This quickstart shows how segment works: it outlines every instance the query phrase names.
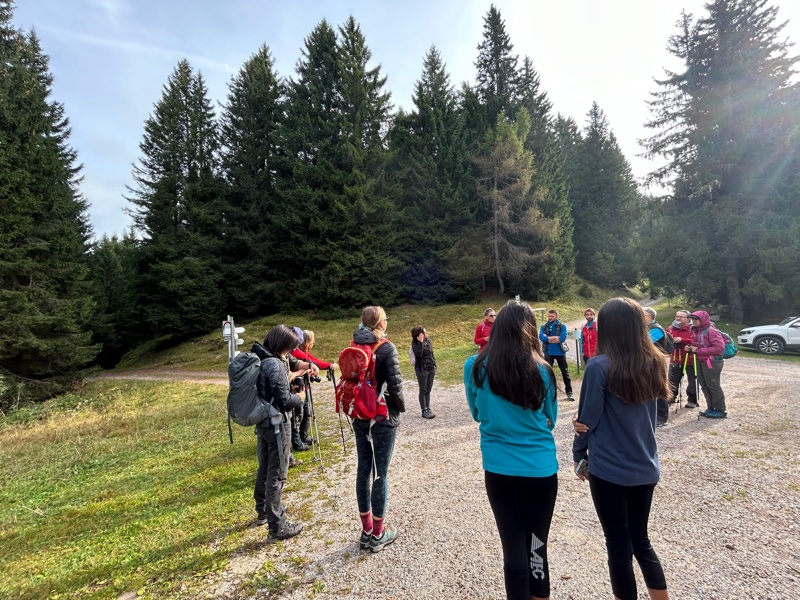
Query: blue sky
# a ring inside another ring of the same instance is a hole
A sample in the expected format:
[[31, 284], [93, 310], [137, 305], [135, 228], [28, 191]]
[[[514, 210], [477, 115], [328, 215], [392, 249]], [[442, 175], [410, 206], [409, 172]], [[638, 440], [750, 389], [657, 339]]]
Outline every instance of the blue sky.
[[[95, 235], [120, 234], [131, 222], [124, 212], [126, 187], [132, 183], [131, 167], [138, 159], [144, 122], [161, 96], [162, 87], [180, 59], [185, 57], [206, 79], [211, 99], [217, 104], [225, 102], [229, 80], [262, 43], [270, 47], [280, 76], [292, 76], [306, 37], [323, 18], [338, 27], [352, 14], [361, 27], [376, 64], [381, 64], [395, 107], [411, 108], [412, 87], [420, 74], [425, 53], [433, 44], [440, 50], [454, 84], [474, 80], [474, 62], [490, 0], [408, 0], [402, 3], [379, 0], [326, 0], [298, 2], [274, 0], [17, 0], [14, 20], [17, 27], [36, 30], [50, 59], [55, 99], [63, 103], [72, 126], [71, 142], [84, 166], [82, 192], [90, 204], [90, 216]], [[656, 87], [653, 82], [671, 62], [665, 47], [682, 9], [699, 16], [705, 0], [493, 0], [504, 19], [516, 53], [530, 56], [556, 111], [572, 117], [582, 126], [592, 101], [599, 102], [638, 178], [653, 169], [653, 164], [637, 156], [642, 150], [636, 140], [648, 135], [646, 98]], [[789, 39], [800, 43], [800, 1], [779, 0], [779, 20], [791, 20], [784, 32]]]

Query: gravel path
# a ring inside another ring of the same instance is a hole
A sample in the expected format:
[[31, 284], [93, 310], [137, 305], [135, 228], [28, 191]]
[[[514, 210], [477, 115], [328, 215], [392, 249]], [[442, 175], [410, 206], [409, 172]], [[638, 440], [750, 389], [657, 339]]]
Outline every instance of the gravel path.
[[[253, 527], [253, 539], [218, 580], [208, 584], [209, 598], [247, 598], [239, 589], [267, 562], [288, 574], [288, 590], [279, 597], [294, 599], [364, 598], [377, 599], [504, 598], [501, 548], [483, 484], [477, 424], [469, 416], [462, 386], [435, 387], [431, 398], [437, 419], [423, 420], [416, 409], [416, 383], [407, 383], [407, 405], [390, 471], [388, 522], [400, 529], [397, 542], [375, 555], [358, 550], [359, 525], [354, 495], [355, 455], [352, 443], [347, 444], [350, 457], [319, 475], [307, 471], [303, 477], [316, 477], [314, 499], [302, 499], [289, 485], [285, 500], [294, 519], [301, 513], [307, 529], [294, 540], [274, 545], [265, 544], [266, 532]], [[725, 599], [730, 598], [797, 599], [800, 580], [800, 491], [798, 437], [800, 406], [797, 364], [740, 357], [726, 362], [721, 381], [727, 397], [729, 419], [714, 421], [696, 418], [697, 410], [671, 410], [669, 426], [658, 430], [662, 479], [655, 493], [649, 533], [662, 562], [673, 599]], [[552, 598], [611, 598], [604, 543], [586, 484], [571, 475], [571, 418], [577, 403], [562, 401], [555, 433], [560, 464], [558, 497], [549, 541]], [[316, 407], [330, 407], [330, 391], [315, 394]], [[638, 570], [640, 598], [647, 598]], [[263, 588], [254, 597], [273, 597]]]

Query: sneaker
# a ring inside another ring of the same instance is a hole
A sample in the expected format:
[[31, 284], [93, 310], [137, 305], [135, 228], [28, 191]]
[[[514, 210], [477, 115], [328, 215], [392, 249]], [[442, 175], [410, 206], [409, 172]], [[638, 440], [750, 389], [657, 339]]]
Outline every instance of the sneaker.
[[365, 550], [370, 549], [371, 532], [366, 532], [362, 530], [360, 537], [359, 542], [360, 549]]
[[435, 418], [435, 414], [429, 409], [425, 409], [422, 413], [422, 417], [427, 419], [431, 419]]
[[297, 535], [303, 530], [303, 524], [294, 524], [287, 521], [280, 528], [274, 531], [270, 530], [268, 537], [269, 542], [284, 540], [288, 539]]
[[667, 425], [667, 421], [657, 421], [656, 426], [657, 427], [663, 427]]
[[567, 400], [569, 401], [573, 401], [575, 400], [572, 392], [568, 392], [567, 395]]
[[693, 409], [698, 407], [698, 404], [695, 402], [687, 402], [685, 405], [686, 409], [687, 408]]
[[256, 523], [257, 526], [261, 526], [269, 522], [266, 514], [262, 513], [258, 513]]
[[385, 527], [380, 538], [376, 538], [375, 536], [371, 536], [369, 544], [371, 552], [376, 553], [381, 551], [386, 546], [394, 542], [398, 535], [397, 528]]
[[714, 409], [706, 411], [704, 416], [708, 418], [715, 419], [721, 419], [727, 417], [727, 412], [722, 411]]

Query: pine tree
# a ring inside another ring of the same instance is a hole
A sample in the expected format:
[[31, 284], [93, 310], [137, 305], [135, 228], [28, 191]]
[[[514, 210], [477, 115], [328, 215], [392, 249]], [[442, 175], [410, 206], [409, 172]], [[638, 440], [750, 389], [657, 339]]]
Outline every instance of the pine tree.
[[539, 227], [539, 235], [532, 236], [530, 252], [541, 258], [531, 264], [523, 277], [515, 285], [531, 299], [550, 297], [567, 289], [574, 273], [574, 252], [572, 239], [573, 221], [568, 195], [569, 187], [566, 174], [563, 169], [564, 157], [559, 146], [551, 115], [552, 104], [545, 91], [541, 89], [539, 77], [530, 58], [526, 56], [518, 77], [517, 96], [515, 100], [516, 110], [525, 109], [532, 122], [524, 143], [525, 148], [532, 153], [533, 167], [530, 195], [541, 212], [541, 225], [547, 223], [546, 227]]
[[425, 56], [421, 78], [416, 82], [412, 99], [415, 109], [409, 114], [401, 113], [397, 115], [391, 137], [393, 176], [399, 180], [402, 191], [400, 197], [402, 227], [399, 234], [398, 249], [403, 255], [407, 266], [404, 281], [407, 297], [417, 301], [440, 302], [463, 297], [480, 271], [476, 264], [471, 271], [465, 267], [474, 257], [474, 245], [468, 234], [474, 227], [475, 200], [474, 183], [469, 175], [462, 120], [459, 114], [458, 100], [438, 50], [432, 46]]
[[540, 212], [531, 204], [529, 195], [532, 173], [532, 156], [523, 146], [522, 141], [528, 133], [529, 123], [526, 111], [521, 110], [517, 122], [511, 122], [501, 114], [493, 131], [487, 133], [483, 153], [476, 161], [478, 176], [477, 192], [482, 201], [487, 205], [490, 215], [486, 228], [486, 253], [490, 260], [486, 270], [496, 278], [501, 294], [505, 293], [507, 280], [524, 274], [532, 260], [537, 258], [529, 252], [529, 238], [540, 224]]
[[94, 304], [90, 295], [86, 257], [90, 232], [86, 212], [87, 204], [78, 191], [80, 172], [75, 151], [68, 145], [70, 130], [63, 106], [50, 98], [52, 82], [47, 60], [34, 33], [26, 34], [12, 26], [13, 2], [0, 0], [0, 332], [0, 405], [23, 399], [37, 400], [62, 390], [80, 376], [80, 370], [94, 358], [99, 349], [91, 343], [91, 321]]
[[505, 28], [505, 23], [495, 6], [492, 4], [484, 20], [483, 40], [478, 46], [479, 55], [475, 64], [477, 70], [476, 79], [476, 88], [484, 109], [484, 122], [486, 127], [492, 127], [497, 121], [498, 115], [502, 112], [513, 118], [515, 114], [513, 102], [517, 93], [518, 77], [517, 68], [518, 56], [513, 54], [513, 46]]
[[219, 262], [222, 218], [222, 188], [217, 165], [218, 136], [213, 111], [202, 76], [194, 74], [187, 60], [181, 60], [165, 85], [161, 98], [145, 123], [145, 132], [140, 147], [142, 156], [133, 170], [134, 187], [129, 189], [134, 225], [143, 237], [141, 249], [141, 291], [149, 326], [153, 335], [170, 334], [184, 335], [206, 331], [216, 324], [223, 312], [222, 276]]
[[577, 254], [576, 271], [586, 279], [604, 287], [619, 287], [625, 284], [635, 284], [639, 279], [636, 257], [638, 234], [637, 225], [640, 219], [641, 200], [630, 166], [619, 147], [605, 115], [596, 102], [587, 114], [588, 121], [576, 154], [570, 179], [570, 199], [575, 227], [573, 241]]
[[274, 267], [273, 255], [283, 243], [285, 233], [276, 225], [275, 216], [281, 209], [277, 192], [281, 146], [284, 87], [275, 71], [273, 59], [267, 47], [263, 45], [243, 66], [229, 84], [227, 103], [221, 116], [221, 165], [228, 184], [224, 214], [225, 263], [223, 269], [229, 298], [229, 310], [240, 316], [256, 316], [270, 313], [276, 308], [281, 276]]
[[[667, 165], [652, 176], [671, 182], [674, 211], [689, 222], [693, 259], [687, 263], [678, 262], [687, 250], [672, 243], [652, 252], [675, 263], [671, 281], [683, 277], [688, 295], [701, 302], [720, 301], [727, 304], [732, 319], [741, 323], [745, 314], [767, 306], [791, 304], [791, 287], [781, 282], [798, 280], [783, 268], [772, 271], [773, 235], [763, 235], [763, 225], [768, 223], [777, 240], [797, 230], [793, 196], [797, 157], [798, 118], [796, 114], [797, 85], [792, 83], [797, 58], [788, 56], [788, 43], [778, 41], [783, 25], [776, 25], [777, 8], [767, 6], [766, 0], [716, 0], [705, 5], [709, 13], [696, 21], [685, 15], [678, 33], [670, 39], [670, 51], [685, 64], [682, 72], [669, 72], [658, 82], [662, 89], [652, 96], [650, 127], [658, 131], [646, 142], [650, 154], [668, 157]], [[769, 285], [752, 285], [753, 280]]]
[[124, 354], [143, 340], [142, 332], [145, 324], [141, 318], [137, 299], [138, 279], [138, 242], [130, 232], [126, 232], [122, 238], [104, 236], [92, 245], [89, 261], [94, 289], [92, 294], [97, 304], [93, 319], [95, 341], [103, 347], [96, 361], [105, 368], [110, 368], [117, 364]]
[[303, 54], [296, 67], [297, 79], [289, 82], [284, 146], [286, 155], [280, 192], [282, 207], [279, 216], [286, 243], [276, 258], [293, 277], [286, 283], [283, 302], [294, 307], [315, 308], [325, 305], [343, 307], [361, 306], [367, 302], [393, 303], [399, 298], [401, 262], [393, 255], [393, 223], [395, 208], [392, 183], [386, 179], [386, 141], [391, 105], [379, 67], [369, 67], [371, 54], [360, 29], [352, 17], [336, 33], [326, 21], [321, 22], [307, 38]]

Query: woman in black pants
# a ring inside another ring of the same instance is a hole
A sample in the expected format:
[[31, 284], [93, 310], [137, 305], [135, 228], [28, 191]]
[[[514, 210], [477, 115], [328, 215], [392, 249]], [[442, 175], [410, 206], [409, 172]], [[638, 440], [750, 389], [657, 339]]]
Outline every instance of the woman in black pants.
[[412, 342], [412, 350], [415, 358], [414, 367], [419, 386], [419, 401], [423, 418], [430, 419], [434, 418], [435, 416], [430, 407], [430, 396], [436, 372], [436, 363], [431, 342], [425, 329], [423, 326], [418, 325], [411, 330]]
[[651, 599], [668, 600], [667, 585], [662, 567], [648, 537], [648, 523], [654, 489], [660, 476], [655, 434], [656, 420], [656, 398], [669, 396], [666, 368], [663, 356], [651, 340], [644, 311], [636, 302], [627, 298], [613, 298], [600, 307], [597, 317], [598, 341], [597, 356], [587, 363], [580, 395], [580, 402], [574, 425], [573, 457], [576, 469], [581, 461], [588, 460], [588, 477], [594, 506], [605, 535], [611, 584], [615, 597], [621, 600], [637, 600], [637, 593], [632, 561], [634, 555], [640, 567]]
[[474, 420], [480, 424], [481, 450], [487, 496], [495, 519], [503, 550], [503, 565], [507, 600], [538, 600], [550, 598], [550, 588], [547, 543], [558, 488], [556, 447], [552, 433], [557, 417], [556, 383], [552, 370], [542, 359], [535, 316], [529, 305], [512, 300], [498, 314], [487, 345], [479, 354], [469, 357], [464, 366], [464, 380], [467, 402]]

